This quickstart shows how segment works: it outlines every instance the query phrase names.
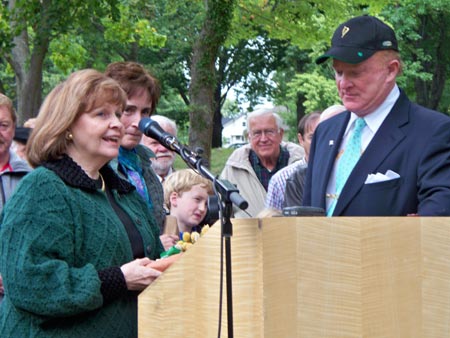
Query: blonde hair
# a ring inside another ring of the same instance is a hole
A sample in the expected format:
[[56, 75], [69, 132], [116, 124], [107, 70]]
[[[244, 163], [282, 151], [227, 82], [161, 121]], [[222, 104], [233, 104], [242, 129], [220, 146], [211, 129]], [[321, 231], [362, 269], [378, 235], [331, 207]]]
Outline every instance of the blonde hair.
[[31, 165], [35, 167], [46, 161], [54, 160], [60, 158], [66, 151], [70, 140], [68, 137], [69, 129], [79, 117], [82, 114], [90, 111], [102, 105], [107, 102], [113, 104], [118, 105], [122, 112], [126, 103], [126, 95], [124, 91], [116, 81], [108, 77], [102, 73], [93, 69], [86, 69], [72, 73], [64, 82], [58, 85], [48, 94], [41, 107], [37, 117], [35, 126], [27, 143], [27, 157]]
[[5, 95], [0, 93], [0, 106], [5, 106], [9, 111], [11, 115], [12, 120], [15, 126], [17, 119], [16, 112], [11, 99]]
[[170, 196], [174, 191], [181, 196], [183, 192], [186, 192], [191, 190], [194, 185], [199, 185], [207, 190], [208, 195], [213, 195], [213, 189], [212, 182], [202, 176], [191, 169], [182, 169], [174, 172], [168, 176], [163, 185], [164, 189], [164, 201], [166, 206], [170, 211]]

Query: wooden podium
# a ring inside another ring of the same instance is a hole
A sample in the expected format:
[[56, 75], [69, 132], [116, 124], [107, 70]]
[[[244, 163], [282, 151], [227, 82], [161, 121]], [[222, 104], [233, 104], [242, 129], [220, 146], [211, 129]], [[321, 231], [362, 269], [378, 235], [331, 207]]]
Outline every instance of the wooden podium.
[[[340, 337], [346, 338], [377, 337], [437, 338], [450, 337], [450, 218], [438, 217], [433, 218], [409, 217], [363, 218], [339, 217], [335, 218], [317, 217], [287, 218], [276, 217], [261, 219], [233, 219], [233, 235], [231, 241], [233, 292], [233, 324], [235, 337], [297, 338]], [[219, 316], [220, 266], [220, 224], [216, 223], [205, 236], [138, 297], [138, 337], [217, 337]], [[221, 337], [227, 337], [226, 285], [224, 275]]]

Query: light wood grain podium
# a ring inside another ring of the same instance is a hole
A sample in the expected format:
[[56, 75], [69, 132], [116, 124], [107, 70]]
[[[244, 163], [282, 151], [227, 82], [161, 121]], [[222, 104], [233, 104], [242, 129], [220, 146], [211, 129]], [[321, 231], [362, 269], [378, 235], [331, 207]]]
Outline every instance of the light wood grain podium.
[[[261, 219], [234, 219], [231, 242], [233, 290], [234, 337], [308, 338], [327, 337], [378, 337], [437, 338], [450, 337], [450, 218], [430, 218], [408, 217], [386, 218], [341, 218], [311, 217], [293, 218], [276, 217]], [[219, 308], [220, 246], [220, 225], [216, 223], [205, 235], [154, 283], [139, 296], [138, 313], [138, 337], [217, 337]], [[227, 337], [226, 285], [224, 285], [221, 337]]]

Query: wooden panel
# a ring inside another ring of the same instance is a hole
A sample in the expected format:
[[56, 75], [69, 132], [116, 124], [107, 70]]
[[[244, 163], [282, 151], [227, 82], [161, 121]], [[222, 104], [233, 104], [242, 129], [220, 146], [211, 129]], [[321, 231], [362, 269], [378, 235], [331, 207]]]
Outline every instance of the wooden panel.
[[[254, 219], [233, 220], [234, 234], [232, 238], [234, 336], [239, 337], [293, 337], [297, 338], [336, 337], [412, 338], [419, 337], [441, 338], [450, 336], [450, 218], [421, 218], [417, 217], [391, 218], [337, 218], [315, 217], [291, 218], [275, 217], [260, 220]], [[219, 310], [220, 242], [220, 226], [216, 223], [206, 235], [139, 297], [139, 337], [216, 337]], [[224, 286], [222, 337], [227, 337], [225, 284]]]
[[421, 262], [421, 243], [420, 220], [408, 218], [366, 218], [361, 226], [362, 254], [362, 277], [361, 281], [362, 295], [363, 334], [368, 337], [422, 337], [421, 322], [421, 280], [420, 276]]
[[422, 266], [419, 277], [422, 281], [421, 297], [422, 301], [421, 307], [422, 313], [421, 313], [423, 324], [422, 337], [433, 338], [450, 337], [450, 218], [422, 218], [421, 222], [422, 244], [421, 242], [422, 254], [421, 260]]
[[[276, 218], [265, 220], [264, 233], [264, 304], [267, 317], [265, 337], [361, 337], [360, 300], [360, 252], [359, 221], [355, 219], [342, 219], [338, 222], [330, 222], [323, 218], [312, 217], [302, 218]], [[294, 330], [284, 323], [282, 317], [297, 324]], [[283, 234], [279, 241], [273, 240]]]
[[[138, 327], [139, 337], [217, 337], [219, 313], [220, 248], [221, 234], [220, 225], [216, 223], [211, 229], [156, 281], [139, 296], [138, 318], [139, 322]], [[233, 235], [231, 239], [233, 291], [234, 337], [263, 337], [262, 288], [262, 244], [257, 219], [247, 220], [233, 220]], [[224, 278], [222, 324], [222, 337], [227, 337], [227, 319], [225, 265], [224, 261]]]

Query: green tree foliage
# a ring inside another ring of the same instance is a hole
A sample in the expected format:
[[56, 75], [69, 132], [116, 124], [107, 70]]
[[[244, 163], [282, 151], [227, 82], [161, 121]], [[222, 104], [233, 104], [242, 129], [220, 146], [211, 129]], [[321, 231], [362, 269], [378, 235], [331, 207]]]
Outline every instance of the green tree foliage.
[[252, 110], [258, 104], [262, 103], [262, 99], [268, 97], [273, 97], [274, 86], [270, 82], [271, 73], [278, 69], [288, 49], [289, 45], [287, 41], [276, 40], [267, 38], [262, 31], [260, 36], [254, 39], [241, 41], [235, 45], [226, 46], [221, 48], [216, 68], [217, 68], [218, 77], [215, 94], [216, 109], [214, 119], [213, 140], [212, 147], [221, 147], [222, 143], [221, 133], [222, 127], [221, 123], [222, 109], [224, 103], [230, 90], [233, 89], [236, 98], [236, 102], [247, 106], [246, 110]]
[[42, 96], [72, 71], [88, 67], [103, 70], [109, 62], [121, 60], [133, 60], [143, 63], [161, 82], [163, 93], [157, 112], [177, 120], [183, 139], [208, 150], [214, 134], [221, 142], [221, 109], [231, 89], [237, 93], [236, 103], [246, 103], [252, 109], [262, 98], [287, 107], [290, 112], [286, 117], [293, 126], [304, 114], [318, 108], [323, 109], [334, 102], [335, 88], [327, 66], [316, 66], [312, 61], [327, 48], [332, 34], [337, 24], [355, 15], [366, 13], [379, 16], [396, 28], [405, 65], [404, 75], [400, 79], [400, 83], [410, 97], [427, 106], [448, 112], [450, 99], [448, 79], [449, 70], [448, 16], [447, 0], [364, 1], [360, 0], [316, 0], [307, 2], [286, 0], [244, 0], [222, 1], [184, 0], [156, 0], [151, 2], [136, 0], [62, 0], [57, 2], [48, 0], [8, 0], [0, 8], [0, 89], [17, 101], [21, 121], [36, 113]]
[[317, 110], [323, 110], [332, 105], [341, 103], [337, 91], [335, 81], [325, 77], [317, 72], [302, 74], [297, 74], [294, 78], [288, 85], [288, 96], [295, 99], [299, 92], [303, 95], [304, 99], [303, 104], [307, 112], [311, 112]]
[[[164, 44], [164, 38], [151, 27], [149, 21], [132, 15], [134, 10], [127, 7], [137, 2], [131, 1], [105, 0], [101, 1], [69, 0], [54, 1], [46, 0], [9, 0], [7, 6], [3, 4], [1, 9], [0, 26], [10, 26], [9, 30], [5, 29], [1, 37], [8, 41], [0, 44], [0, 52], [11, 67], [15, 75], [16, 85], [15, 84], [16, 95], [7, 93], [12, 97], [16, 97], [19, 117], [19, 123], [31, 117], [36, 115], [42, 99], [42, 83], [44, 67], [54, 74], [47, 77], [51, 86], [66, 73], [78, 68], [86, 68], [90, 64], [82, 63], [89, 60], [85, 37], [89, 42], [89, 37], [96, 36], [96, 42], [91, 49], [99, 45], [98, 41], [107, 40], [117, 33], [124, 39], [123, 43], [137, 43], [142, 46], [159, 45]], [[49, 49], [51, 56], [48, 63], [44, 65]], [[91, 34], [92, 28], [98, 28]], [[126, 18], [121, 20], [125, 14]]]
[[[3, 56], [11, 66], [15, 74], [19, 122], [35, 115], [41, 103], [43, 66], [49, 47], [50, 41], [58, 35], [63, 34], [76, 25], [86, 25], [89, 17], [93, 14], [103, 15], [105, 8], [92, 1], [62, 1], [54, 2], [47, 0], [40, 1], [34, 0], [8, 0], [7, 7], [3, 1], [2, 10], [4, 14], [1, 18], [11, 26], [10, 35], [11, 44], [5, 44], [1, 51]], [[115, 1], [106, 1], [110, 8], [115, 7]]]
[[447, 0], [427, 0], [421, 1], [405, 0], [398, 4], [393, 4], [385, 8], [382, 13], [396, 29], [397, 36], [400, 42], [400, 50], [405, 64], [403, 77], [401, 81], [401, 85], [413, 99], [422, 105], [448, 113], [450, 109], [450, 102], [448, 96], [448, 79], [450, 72], [450, 28], [450, 8]]
[[[136, 43], [139, 47], [163, 47], [166, 41], [166, 36], [158, 33], [158, 31], [153, 27], [148, 19], [142, 18], [142, 13], [138, 13], [136, 9], [142, 9], [142, 7], [138, 6], [139, 2], [137, 1], [128, 1], [130, 2], [118, 4], [119, 20], [111, 16], [108, 16], [101, 19], [102, 24], [104, 27], [104, 36], [107, 41], [114, 41], [124, 45], [128, 45]], [[134, 18], [131, 21], [130, 18]]]
[[[317, 3], [318, 7], [325, 5], [331, 6], [317, 14], [316, 21], [323, 23], [323, 27], [316, 27], [318, 32], [308, 36], [315, 36], [312, 40], [306, 39], [307, 43], [295, 39], [289, 41], [299, 47], [297, 53], [286, 53], [288, 62], [282, 62], [272, 78], [276, 85], [274, 100], [277, 105], [283, 104], [293, 112], [297, 112], [297, 121], [306, 113], [316, 109], [324, 109], [330, 104], [334, 103], [332, 97], [337, 95], [327, 66], [316, 66], [312, 61], [328, 47], [331, 36], [338, 23], [342, 22], [355, 15], [367, 14], [376, 15], [395, 27], [405, 65], [403, 76], [399, 78], [399, 85], [405, 89], [408, 95], [422, 105], [445, 112], [449, 112], [448, 76], [449, 78], [450, 54], [448, 41], [450, 32], [448, 28], [450, 19], [448, 5], [446, 0], [432, 1], [409, 0], [400, 2], [396, 1], [385, 1], [377, 2], [373, 1], [347, 2], [336, 4], [331, 1], [324, 3]], [[301, 56], [305, 52], [309, 53], [306, 59]], [[275, 7], [278, 2], [268, 2]], [[293, 116], [288, 116], [289, 121], [294, 121]], [[255, 15], [253, 22], [259, 17]], [[287, 24], [284, 19], [283, 25]], [[318, 35], [327, 36], [322, 38]]]

